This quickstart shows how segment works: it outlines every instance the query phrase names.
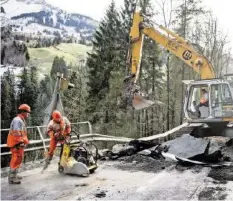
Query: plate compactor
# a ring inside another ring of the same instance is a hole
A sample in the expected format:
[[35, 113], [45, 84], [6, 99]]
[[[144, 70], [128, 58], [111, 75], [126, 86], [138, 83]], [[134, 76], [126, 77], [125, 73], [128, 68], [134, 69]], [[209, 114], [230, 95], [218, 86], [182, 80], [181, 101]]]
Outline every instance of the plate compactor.
[[[60, 157], [58, 165], [58, 172], [61, 174], [68, 174], [82, 176], [86, 177], [95, 172], [95, 171], [98, 167], [97, 162], [97, 158], [98, 150], [96, 146], [94, 144], [79, 140], [79, 134], [75, 133], [77, 132], [72, 131], [71, 134], [71, 139], [62, 144], [61, 145]], [[75, 134], [77, 137], [74, 141], [72, 138]], [[93, 150], [95, 153], [95, 158], [93, 155]]]

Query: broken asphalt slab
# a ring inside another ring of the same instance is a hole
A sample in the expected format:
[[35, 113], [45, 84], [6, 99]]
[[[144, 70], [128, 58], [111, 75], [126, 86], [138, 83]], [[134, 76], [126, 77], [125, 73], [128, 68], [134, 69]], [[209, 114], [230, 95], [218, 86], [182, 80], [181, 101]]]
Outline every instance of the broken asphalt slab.
[[179, 157], [190, 159], [198, 155], [204, 155], [206, 152], [206, 150], [210, 140], [201, 138], [196, 138], [188, 134], [185, 134], [180, 137], [173, 140], [168, 141], [162, 144], [163, 148], [164, 146], [168, 146], [168, 153], [174, 154], [175, 155]]
[[[185, 134], [180, 137], [173, 140], [168, 141], [162, 144], [155, 145], [149, 142], [138, 140], [133, 140], [126, 144], [118, 144], [112, 147], [112, 151], [108, 150], [103, 150], [104, 154], [99, 155], [107, 155], [107, 158], [114, 159], [118, 159], [125, 156], [140, 155], [158, 160], [171, 159], [169, 160], [177, 161], [184, 164], [195, 164], [214, 167], [223, 166], [229, 166], [233, 164], [230, 163], [233, 151], [232, 139], [224, 137], [219, 136], [213, 137], [200, 138], [196, 138], [188, 134]], [[133, 161], [136, 163], [138, 161]], [[228, 161], [228, 163], [223, 161]]]

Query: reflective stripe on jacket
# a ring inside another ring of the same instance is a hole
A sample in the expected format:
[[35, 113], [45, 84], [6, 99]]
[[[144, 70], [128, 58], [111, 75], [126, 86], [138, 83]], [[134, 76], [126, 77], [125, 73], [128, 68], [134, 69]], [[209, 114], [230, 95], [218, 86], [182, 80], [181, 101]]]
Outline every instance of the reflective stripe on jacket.
[[11, 123], [10, 128], [7, 139], [7, 146], [10, 147], [14, 147], [19, 144], [22, 143], [27, 144], [29, 143], [27, 135], [26, 122], [24, 120], [23, 116], [21, 116], [20, 114], [14, 118]]
[[49, 134], [52, 133], [59, 133], [65, 136], [71, 132], [71, 126], [70, 122], [66, 117], [62, 117], [62, 119], [60, 123], [56, 122], [53, 120], [50, 121], [47, 127], [47, 130]]

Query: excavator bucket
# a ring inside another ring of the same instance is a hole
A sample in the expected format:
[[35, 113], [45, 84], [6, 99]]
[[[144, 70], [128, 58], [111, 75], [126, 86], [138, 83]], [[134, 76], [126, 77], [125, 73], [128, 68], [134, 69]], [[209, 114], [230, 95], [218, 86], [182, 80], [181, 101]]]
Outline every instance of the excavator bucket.
[[150, 100], [145, 99], [145, 98], [138, 94], [134, 94], [134, 96], [132, 100], [132, 106], [137, 110], [144, 109], [149, 107], [155, 104], [155, 102]]

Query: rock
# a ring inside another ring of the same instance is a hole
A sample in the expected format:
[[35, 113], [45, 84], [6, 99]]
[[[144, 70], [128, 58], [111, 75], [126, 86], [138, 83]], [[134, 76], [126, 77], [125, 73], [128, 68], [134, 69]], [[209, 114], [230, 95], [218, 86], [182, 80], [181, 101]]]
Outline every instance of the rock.
[[204, 138], [210, 140], [210, 143], [214, 143], [219, 145], [221, 147], [229, 146], [232, 145], [233, 141], [233, 139], [228, 137], [218, 136], [212, 136], [210, 137], [209, 137]]
[[139, 152], [138, 153], [138, 154], [146, 156], [150, 156], [151, 154], [151, 150], [146, 149], [144, 150], [143, 150]]
[[141, 140], [138, 140], [134, 139], [136, 140], [131, 140], [129, 143], [129, 145], [134, 146], [137, 151], [142, 151], [140, 150], [148, 149], [156, 145], [150, 142]]
[[109, 157], [109, 154], [111, 154], [111, 151], [108, 149], [100, 149], [102, 150], [98, 150], [98, 158], [102, 158]]
[[196, 156], [200, 156], [205, 154], [210, 140], [201, 138], [195, 138], [188, 134], [185, 134], [180, 137], [173, 140], [168, 141], [162, 144], [162, 147], [166, 146], [165, 145], [169, 147], [167, 152], [183, 158], [192, 159]]
[[215, 162], [219, 161], [222, 156], [221, 150], [221, 146], [215, 141], [214, 140], [210, 140], [209, 147], [207, 153], [205, 155], [205, 161], [211, 162]]
[[227, 137], [219, 136], [212, 136], [212, 137], [205, 138], [209, 140], [210, 140], [209, 148], [207, 153], [205, 155], [205, 160], [209, 162], [217, 162], [222, 159], [223, 160], [229, 161], [229, 157], [227, 156], [223, 157], [225, 148], [228, 146], [230, 146], [232, 143], [232, 139]]
[[112, 149], [112, 153], [113, 155], [122, 156], [128, 155], [129, 156], [135, 153], [136, 152], [136, 148], [133, 146], [126, 144], [117, 144], [115, 145], [114, 145]]

